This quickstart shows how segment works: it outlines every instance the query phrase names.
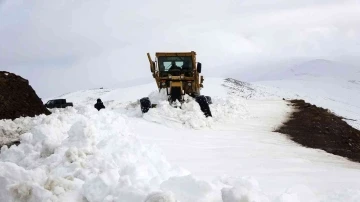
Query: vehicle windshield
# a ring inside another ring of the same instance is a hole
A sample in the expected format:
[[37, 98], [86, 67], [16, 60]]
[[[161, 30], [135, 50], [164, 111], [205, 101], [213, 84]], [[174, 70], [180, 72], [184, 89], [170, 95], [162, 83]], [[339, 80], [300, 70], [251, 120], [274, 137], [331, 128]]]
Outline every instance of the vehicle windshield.
[[54, 101], [50, 100], [45, 104], [52, 104], [53, 102]]
[[181, 72], [185, 73], [186, 72], [188, 73], [192, 71], [192, 60], [191, 56], [161, 56], [159, 57], [158, 58], [158, 65], [160, 73], [164, 74], [162, 75], [166, 75], [169, 73], [174, 75], [174, 72]]

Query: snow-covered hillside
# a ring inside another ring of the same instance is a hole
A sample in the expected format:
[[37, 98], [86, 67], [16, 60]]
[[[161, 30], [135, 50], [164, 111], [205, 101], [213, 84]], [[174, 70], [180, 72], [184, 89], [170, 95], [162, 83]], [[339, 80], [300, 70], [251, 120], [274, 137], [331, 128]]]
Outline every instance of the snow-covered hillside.
[[347, 123], [360, 130], [360, 67], [351, 65], [336, 61], [320, 59], [311, 60], [291, 61], [273, 64], [271, 63], [266, 67], [254, 67], [242, 69], [240, 65], [236, 71], [232, 72], [231, 77], [243, 81], [247, 81], [258, 88], [265, 89], [266, 94], [272, 93], [276, 96], [281, 96], [293, 98], [300, 98], [317, 105], [329, 109], [335, 113], [346, 118]]
[[[97, 89], [75, 92], [60, 96], [74, 103], [74, 108], [52, 110], [52, 115], [33, 118], [21, 118], [14, 121], [0, 121], [0, 126], [13, 134], [22, 133], [20, 146], [2, 147], [0, 157], [0, 187], [5, 187], [0, 194], [0, 201], [87, 201], [91, 202], [104, 201], [145, 201], [149, 202], [172, 201], [218, 201], [229, 202], [272, 201], [279, 202], [302, 201], [360, 201], [360, 165], [320, 150], [304, 148], [288, 139], [284, 135], [271, 132], [287, 119], [292, 110], [282, 98], [302, 97], [294, 92], [281, 90], [280, 88], [240, 82], [233, 79], [207, 78], [203, 94], [212, 96], [214, 102], [211, 106], [213, 118], [205, 118], [196, 102], [190, 100], [181, 109], [169, 107], [164, 92], [157, 92], [154, 83], [119, 89]], [[148, 95], [152, 101], [158, 103], [157, 108], [152, 109], [146, 114], [142, 114], [137, 100]], [[105, 110], [98, 111], [93, 108], [96, 98], [101, 98], [106, 106]], [[333, 108], [340, 109], [347, 106], [340, 102]]]
[[360, 129], [360, 68], [351, 66], [337, 62], [325, 60], [313, 60], [280, 70], [274, 70], [274, 71], [252, 83], [256, 85], [262, 85], [279, 89], [281, 91], [285, 91], [290, 92], [294, 95], [307, 101], [322, 107], [327, 108], [339, 115], [345, 117], [347, 122], [355, 128]]

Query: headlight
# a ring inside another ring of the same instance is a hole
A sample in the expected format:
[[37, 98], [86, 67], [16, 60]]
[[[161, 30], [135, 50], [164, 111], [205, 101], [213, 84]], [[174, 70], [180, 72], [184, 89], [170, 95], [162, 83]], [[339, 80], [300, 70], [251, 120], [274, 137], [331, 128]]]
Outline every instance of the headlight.
[[190, 82], [188, 82], [188, 86], [191, 86], [193, 84]]

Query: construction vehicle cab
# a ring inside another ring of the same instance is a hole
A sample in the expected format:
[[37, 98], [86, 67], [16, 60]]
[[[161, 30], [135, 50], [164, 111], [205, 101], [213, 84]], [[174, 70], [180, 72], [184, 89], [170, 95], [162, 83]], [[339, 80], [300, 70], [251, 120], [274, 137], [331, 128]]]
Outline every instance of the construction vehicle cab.
[[[170, 104], [177, 101], [184, 103], [184, 95], [186, 94], [196, 99], [205, 115], [207, 116], [211, 116], [209, 105], [211, 102], [211, 98], [208, 96], [204, 96], [200, 94], [200, 91], [203, 86], [204, 77], [200, 75], [202, 68], [201, 63], [196, 61], [196, 53], [193, 51], [189, 52], [157, 52], [155, 55], [155, 60], [153, 61], [149, 53], [147, 53], [148, 59], [150, 63], [150, 70], [156, 82], [157, 86], [159, 90], [164, 89], [166, 90]], [[147, 97], [140, 99], [141, 108], [143, 113], [145, 113], [152, 107], [151, 103]]]

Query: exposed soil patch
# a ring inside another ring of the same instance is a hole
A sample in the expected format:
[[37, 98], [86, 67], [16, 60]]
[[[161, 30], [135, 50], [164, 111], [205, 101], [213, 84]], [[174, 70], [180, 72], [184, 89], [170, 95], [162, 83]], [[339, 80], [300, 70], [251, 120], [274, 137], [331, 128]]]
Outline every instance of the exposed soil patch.
[[321, 149], [329, 153], [345, 157], [353, 161], [360, 162], [360, 131], [352, 127], [345, 122], [343, 117], [337, 116], [326, 109], [307, 103], [303, 100], [292, 100], [288, 101], [297, 109], [292, 115], [290, 119], [274, 132], [286, 134], [294, 141], [306, 147]]
[[50, 111], [43, 105], [43, 103], [29, 84], [28, 80], [25, 79], [15, 74], [4, 71], [0, 71], [0, 119], [15, 119], [20, 117], [24, 117], [28, 116], [33, 117], [37, 115], [44, 114], [49, 115]]

